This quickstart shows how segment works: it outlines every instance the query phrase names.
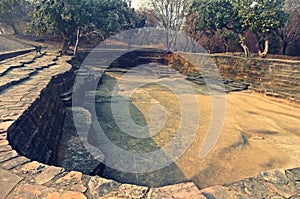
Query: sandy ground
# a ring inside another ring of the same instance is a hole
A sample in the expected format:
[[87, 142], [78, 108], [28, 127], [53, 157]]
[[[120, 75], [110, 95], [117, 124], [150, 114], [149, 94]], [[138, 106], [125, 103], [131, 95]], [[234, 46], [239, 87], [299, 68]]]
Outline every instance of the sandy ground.
[[[226, 95], [226, 117], [220, 124], [224, 123], [221, 135], [216, 145], [210, 153], [203, 158], [198, 157], [212, 118], [212, 97], [197, 91], [203, 89], [198, 86], [192, 85], [196, 92], [192, 94], [185, 92], [183, 87], [175, 91], [165, 87], [161, 81], [169, 81], [175, 84], [174, 79], [155, 80], [150, 74], [146, 79], [144, 73], [142, 77], [136, 76], [127, 78], [123, 78], [120, 74], [110, 73], [109, 75], [117, 79], [119, 83], [118, 88], [118, 94], [126, 98], [129, 94], [135, 106], [142, 114], [147, 124], [150, 125], [149, 133], [155, 144], [162, 148], [171, 141], [176, 138], [180, 128], [185, 125], [193, 129], [185, 129], [184, 135], [177, 139], [177, 143], [176, 147], [186, 147], [184, 154], [179, 159], [175, 160], [175, 164], [180, 170], [184, 176], [185, 180], [192, 180], [201, 188], [213, 185], [231, 182], [258, 174], [260, 172], [277, 168], [291, 168], [300, 166], [300, 121], [299, 106], [289, 104], [284, 101], [278, 102], [259, 94], [253, 93], [250, 91], [231, 93]], [[199, 122], [195, 125], [195, 120], [191, 118], [191, 125], [184, 117], [188, 117], [182, 111], [183, 107], [188, 114], [193, 115], [196, 109], [199, 111]], [[152, 82], [139, 88], [130, 87], [129, 85], [147, 81]], [[184, 106], [180, 100], [192, 101], [196, 98], [198, 105], [186, 103]], [[172, 156], [172, 151], [165, 150], [166, 156]], [[194, 139], [191, 135], [194, 131], [196, 135]], [[187, 143], [191, 143], [191, 147], [187, 147]], [[151, 131], [151, 124], [154, 128]], [[155, 128], [156, 124], [159, 128]]]

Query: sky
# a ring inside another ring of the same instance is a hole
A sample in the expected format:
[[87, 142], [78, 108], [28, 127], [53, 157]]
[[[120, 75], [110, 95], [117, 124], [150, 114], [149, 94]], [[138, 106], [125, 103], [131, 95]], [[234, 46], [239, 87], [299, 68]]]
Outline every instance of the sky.
[[136, 8], [137, 10], [140, 6], [141, 8], [141, 5], [143, 1], [144, 0], [132, 0], [132, 7]]

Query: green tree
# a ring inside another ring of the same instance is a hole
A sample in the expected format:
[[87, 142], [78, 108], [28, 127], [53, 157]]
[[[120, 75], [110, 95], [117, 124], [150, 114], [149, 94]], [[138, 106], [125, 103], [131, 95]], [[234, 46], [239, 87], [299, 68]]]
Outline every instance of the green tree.
[[69, 0], [40, 0], [35, 2], [35, 8], [32, 14], [32, 24], [31, 29], [36, 33], [41, 34], [47, 32], [61, 35], [63, 39], [62, 54], [66, 54], [70, 44], [70, 40], [71, 40], [76, 30], [80, 29], [83, 25], [88, 23], [88, 17], [89, 13], [86, 9], [88, 8], [85, 1]]
[[221, 38], [223, 42], [225, 49], [226, 52], [229, 52], [230, 42], [231, 41], [235, 40], [236, 39], [236, 35], [233, 31], [229, 30], [230, 31], [225, 31], [221, 32]]
[[201, 30], [213, 34], [218, 30], [222, 31], [223, 34], [227, 35], [226, 31], [230, 31], [233, 32], [239, 36], [240, 43], [245, 53], [246, 58], [249, 54], [248, 48], [244, 41], [245, 40], [243, 33], [247, 30], [254, 33], [258, 37], [259, 51], [259, 56], [264, 57], [267, 55], [269, 46], [269, 40], [277, 30], [283, 27], [287, 19], [287, 15], [284, 11], [284, 0], [257, 0], [257, 2], [252, 0], [215, 0], [211, 1], [209, 0], [199, 1], [192, 4], [192, 8], [189, 9], [193, 12], [198, 12], [198, 19], [196, 22], [195, 26]]
[[238, 34], [240, 41], [240, 43], [245, 53], [245, 56], [248, 57], [249, 55], [249, 51], [247, 45], [245, 44], [243, 34], [246, 29], [242, 25], [242, 21], [240, 16], [239, 16], [237, 11], [230, 0], [212, 0], [214, 1], [208, 0], [197, 0], [192, 3], [190, 9], [190, 13], [196, 14], [196, 19], [193, 25], [195, 30], [204, 32], [208, 37], [208, 38], [212, 38], [219, 29], [221, 32], [224, 45], [226, 46], [229, 40], [235, 38]]
[[124, 19], [124, 13], [128, 10], [128, 6], [126, 2], [121, 0], [38, 0], [35, 5], [35, 9], [32, 13], [32, 24], [31, 29], [36, 33], [41, 34], [47, 32], [61, 35], [63, 39], [62, 54], [66, 54], [72, 40], [76, 40], [74, 53], [76, 54], [80, 36], [83, 34], [82, 31], [89, 32], [96, 31], [101, 32], [105, 35], [109, 35], [121, 30]]
[[2, 13], [6, 11], [8, 9], [9, 9], [10, 6], [16, 3], [18, 3], [21, 1], [19, 0], [1, 0], [0, 3], [0, 13]]
[[267, 55], [269, 48], [269, 39], [274, 35], [276, 31], [284, 26], [288, 18], [286, 17], [288, 16], [286, 12], [284, 12], [284, 0], [259, 0], [255, 1], [249, 0], [231, 0], [232, 4], [237, 11], [242, 23], [242, 27], [254, 33], [258, 39], [259, 49], [258, 53], [260, 57], [264, 57]]

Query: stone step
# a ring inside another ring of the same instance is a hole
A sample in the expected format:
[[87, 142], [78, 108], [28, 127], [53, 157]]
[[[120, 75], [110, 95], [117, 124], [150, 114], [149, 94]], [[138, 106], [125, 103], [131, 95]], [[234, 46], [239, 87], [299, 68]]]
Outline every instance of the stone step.
[[0, 76], [2, 76], [4, 75], [11, 70], [15, 68], [22, 67], [23, 67], [25, 63], [28, 63], [35, 59], [35, 56], [31, 53], [27, 53], [29, 54], [22, 55], [14, 58], [10, 58], [2, 61], [0, 63]]
[[271, 74], [270, 77], [271, 78], [275, 79], [274, 78], [278, 79], [291, 81], [300, 82], [300, 77], [299, 75], [289, 74], [285, 75], [279, 74]]
[[299, 82], [287, 80], [281, 79], [274, 79], [272, 82], [273, 85], [281, 87], [285, 87], [298, 86], [299, 84]]
[[[0, 92], [12, 86], [13, 86], [30, 79], [30, 78], [38, 73], [38, 71], [48, 68], [55, 65], [55, 62], [52, 61], [57, 58], [54, 56], [45, 57], [44, 59], [45, 54], [40, 55], [42, 56], [38, 56], [34, 58], [32, 62], [27, 61], [17, 67], [11, 67], [3, 73], [0, 76]], [[23, 59], [20, 63], [22, 63]]]
[[31, 66], [35, 63], [39, 64], [43, 63], [47, 63], [51, 60], [47, 59], [43, 59], [43, 58], [45, 54], [44, 54], [37, 56], [32, 57], [32, 56], [30, 53], [25, 59], [21, 59], [15, 62], [12, 60], [8, 63], [0, 63], [1, 68], [0, 75], [0, 76], [4, 76], [9, 73], [17, 69], [22, 68], [33, 68], [28, 66]]
[[14, 62], [18, 62], [19, 60], [23, 60], [27, 57], [29, 56], [33, 57], [36, 55], [33, 53], [28, 53], [14, 57], [5, 59], [0, 61], [0, 64], [10, 63]]
[[67, 91], [66, 92], [61, 94], [60, 96], [61, 100], [64, 104], [67, 108], [68, 107], [72, 106], [72, 99], [73, 89], [71, 89]]

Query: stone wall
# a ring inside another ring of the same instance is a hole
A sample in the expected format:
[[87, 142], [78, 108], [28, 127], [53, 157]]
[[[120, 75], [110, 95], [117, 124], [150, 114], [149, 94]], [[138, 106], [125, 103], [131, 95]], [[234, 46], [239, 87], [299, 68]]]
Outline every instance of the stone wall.
[[200, 72], [199, 76], [194, 77], [195, 82], [203, 82], [203, 80], [198, 80], [197, 78], [201, 79], [201, 76], [212, 76], [215, 69], [217, 69], [221, 76], [228, 91], [237, 91], [245, 89], [251, 89], [269, 96], [286, 99], [299, 103], [300, 99], [299, 88], [300, 90], [300, 61], [294, 60], [265, 59], [259, 58], [245, 58], [237, 56], [233, 56], [220, 54], [182, 53], [168, 53], [164, 50], [154, 49], [143, 49], [129, 52], [116, 59], [110, 66], [113, 67], [134, 67], [141, 64], [156, 63], [168, 65], [188, 76]]
[[[250, 88], [258, 92], [260, 92], [273, 97], [277, 97], [287, 99], [292, 101], [299, 102], [300, 98], [299, 92], [300, 86], [300, 61], [288, 60], [282, 60], [254, 58], [247, 58], [223, 55], [211, 55], [203, 54], [181, 53], [177, 54], [170, 54], [165, 56], [169, 63], [182, 72], [186, 74], [192, 73], [196, 71], [196, 69], [202, 69], [205, 73], [209, 74], [210, 67], [206, 65], [215, 65], [222, 76], [223, 80], [242, 82], [250, 85]], [[197, 60], [198, 65], [192, 64], [186, 61], [186, 59], [191, 60]]]
[[48, 85], [41, 91], [39, 96], [23, 114], [12, 124], [8, 130], [8, 139], [12, 147], [17, 150], [20, 154], [32, 159], [48, 164], [52, 164], [56, 162], [59, 143], [61, 137], [65, 114], [65, 108], [60, 99], [60, 95], [72, 86], [73, 78], [72, 71], [53, 77], [50, 81]]

